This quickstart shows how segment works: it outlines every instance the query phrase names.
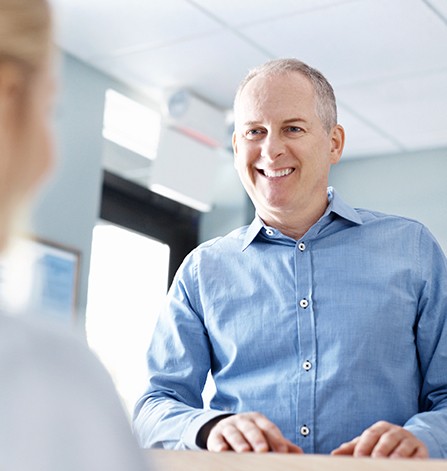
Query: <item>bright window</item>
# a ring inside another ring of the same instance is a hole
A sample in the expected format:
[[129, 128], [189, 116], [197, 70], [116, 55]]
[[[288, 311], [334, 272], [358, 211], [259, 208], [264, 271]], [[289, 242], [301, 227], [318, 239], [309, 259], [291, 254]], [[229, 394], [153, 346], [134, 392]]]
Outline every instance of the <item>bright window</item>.
[[131, 416], [136, 401], [147, 386], [146, 353], [158, 315], [166, 294], [168, 278], [169, 249], [167, 245], [148, 237], [109, 223], [102, 222], [95, 227], [93, 237], [86, 324], [88, 342], [110, 373], [127, 409]]

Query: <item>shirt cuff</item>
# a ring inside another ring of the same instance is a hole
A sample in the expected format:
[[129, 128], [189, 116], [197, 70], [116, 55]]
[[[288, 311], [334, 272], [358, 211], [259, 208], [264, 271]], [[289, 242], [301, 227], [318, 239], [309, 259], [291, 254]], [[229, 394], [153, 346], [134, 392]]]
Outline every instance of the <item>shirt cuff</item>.
[[227, 416], [230, 414], [228, 412], [212, 410], [209, 410], [202, 413], [193, 419], [187, 427], [182, 436], [182, 441], [186, 448], [192, 450], [204, 450], [198, 446], [196, 442], [198, 433], [203, 426], [208, 422], [213, 419], [220, 416]]
[[430, 431], [426, 427], [422, 427], [417, 425], [409, 425], [403, 427], [410, 432], [426, 445], [430, 458], [444, 458], [441, 447], [438, 442]]

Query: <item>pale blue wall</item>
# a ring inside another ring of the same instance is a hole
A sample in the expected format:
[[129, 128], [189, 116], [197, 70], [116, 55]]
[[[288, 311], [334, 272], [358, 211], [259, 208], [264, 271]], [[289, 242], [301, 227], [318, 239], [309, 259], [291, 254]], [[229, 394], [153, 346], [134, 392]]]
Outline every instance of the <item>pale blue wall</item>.
[[84, 326], [92, 235], [92, 231], [99, 217], [99, 212], [102, 182], [103, 139], [102, 134], [105, 91], [110, 87], [130, 96], [136, 95], [125, 86], [69, 55], [64, 54], [60, 57], [59, 70], [58, 100], [55, 115], [55, 130], [58, 161], [49, 183], [38, 196], [32, 212], [32, 232], [37, 236], [52, 242], [72, 247], [81, 253], [81, 267], [78, 291], [79, 307], [78, 312], [79, 328]]
[[344, 199], [352, 205], [405, 216], [416, 219], [422, 222], [428, 227], [438, 240], [447, 254], [447, 148], [428, 151], [411, 153], [341, 161], [337, 166], [333, 167], [330, 179], [330, 183], [337, 189]]
[[103, 76], [69, 56], [62, 56], [60, 66], [60, 74], [59, 93], [55, 119], [56, 144], [58, 160], [49, 184], [41, 194], [33, 211], [32, 230], [35, 235], [52, 242], [71, 247], [81, 252], [81, 267], [78, 291], [79, 303], [79, 326], [83, 326], [86, 301], [92, 229], [97, 219], [100, 194], [102, 147], [102, 122], [104, 95]]

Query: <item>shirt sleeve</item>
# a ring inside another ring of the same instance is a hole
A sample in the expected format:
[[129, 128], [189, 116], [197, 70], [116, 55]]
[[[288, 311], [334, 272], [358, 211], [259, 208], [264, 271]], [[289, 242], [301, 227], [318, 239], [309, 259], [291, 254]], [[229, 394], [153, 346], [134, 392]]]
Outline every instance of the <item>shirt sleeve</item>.
[[427, 229], [423, 228], [420, 237], [419, 263], [421, 276], [421, 286], [419, 300], [417, 324], [415, 328], [416, 342], [420, 366], [422, 385], [419, 403], [419, 413], [408, 420], [404, 427], [426, 444], [431, 458], [447, 458], [447, 308], [447, 260], [440, 247]]
[[167, 298], [166, 304], [158, 320], [148, 352], [149, 386], [146, 392], [136, 404], [133, 424], [135, 433], [141, 446], [145, 448], [199, 449], [196, 443], [197, 434], [201, 427], [214, 418], [222, 414], [228, 415], [228, 412], [207, 410], [203, 409], [202, 392], [211, 364], [210, 345], [196, 288], [194, 257], [194, 252], [185, 259], [175, 278]]

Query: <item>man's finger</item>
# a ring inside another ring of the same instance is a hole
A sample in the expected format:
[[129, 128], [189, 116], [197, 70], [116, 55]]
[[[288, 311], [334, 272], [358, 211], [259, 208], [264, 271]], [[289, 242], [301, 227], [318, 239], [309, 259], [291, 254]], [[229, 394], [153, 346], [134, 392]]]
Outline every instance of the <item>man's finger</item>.
[[401, 427], [397, 427], [390, 424], [388, 430], [384, 431], [376, 445], [370, 453], [372, 457], [388, 457], [398, 449], [402, 445], [401, 451], [404, 453], [403, 457], [410, 457], [414, 452], [416, 447], [412, 446], [412, 441], [406, 442], [406, 433]]
[[237, 452], [244, 452], [248, 451], [263, 452], [272, 451], [286, 453], [303, 453], [302, 449], [285, 438], [277, 426], [259, 412], [237, 414], [223, 419], [213, 426], [208, 436], [207, 447], [209, 451], [222, 451], [233, 450]]
[[249, 444], [252, 450], [258, 452], [266, 452], [270, 450], [270, 445], [268, 437], [264, 431], [258, 427], [257, 423], [251, 420], [247, 419], [241, 419], [237, 424], [239, 430]]
[[[229, 423], [230, 424], [226, 424], [215, 431], [210, 433], [207, 446], [210, 451], [220, 451], [233, 450], [237, 452], [244, 452], [252, 450], [250, 444], [246, 441], [244, 437], [241, 433], [233, 424]], [[228, 448], [219, 449], [226, 443]]]
[[288, 440], [281, 434], [279, 436], [276, 432], [264, 431], [265, 435], [269, 444], [269, 449], [274, 452], [281, 453], [303, 453], [302, 449], [293, 443]]
[[361, 434], [354, 450], [353, 456], [356, 457], [370, 456], [384, 433], [388, 431], [391, 425], [386, 422], [378, 422], [367, 429]]
[[289, 442], [286, 453], [303, 454], [304, 454], [304, 452], [301, 447], [298, 446], [291, 442]]
[[269, 450], [276, 452], [283, 453], [287, 453], [289, 449], [294, 450], [296, 446], [287, 440], [282, 434], [279, 428], [265, 417], [261, 415], [255, 415], [253, 418], [255, 424], [263, 433], [268, 444]]
[[428, 451], [425, 445], [410, 432], [402, 427], [384, 421], [380, 421], [367, 429], [358, 437], [351, 441], [343, 444], [338, 448], [332, 452], [332, 455], [351, 455], [355, 457], [360, 457], [369, 456], [377, 458], [381, 457], [404, 458], [428, 458]]
[[228, 451], [231, 449], [229, 445], [221, 434], [217, 434], [214, 436], [209, 436], [207, 444], [207, 449], [210, 451], [217, 452], [221, 452]]
[[355, 448], [356, 445], [360, 437], [356, 437], [356, 438], [348, 442], [346, 442], [342, 444], [336, 449], [331, 452], [331, 455], [337, 456], [338, 455], [349, 455], [349, 456], [353, 455]]
[[411, 457], [412, 458], [421, 459], [425, 459], [429, 458], [429, 453], [427, 448], [424, 444], [420, 443], [419, 443], [417, 448], [415, 452]]
[[403, 439], [398, 445], [389, 455], [392, 458], [409, 458], [414, 456], [417, 452], [419, 447], [417, 442], [407, 439]]
[[220, 452], [231, 451], [231, 447], [230, 446], [223, 438], [224, 437], [220, 437], [210, 446], [209, 451]]
[[285, 438], [279, 428], [273, 423], [264, 416], [260, 414], [255, 414], [253, 418], [255, 423], [263, 432], [268, 444], [271, 451], [279, 453], [294, 453], [301, 454], [304, 452], [301, 448]]

